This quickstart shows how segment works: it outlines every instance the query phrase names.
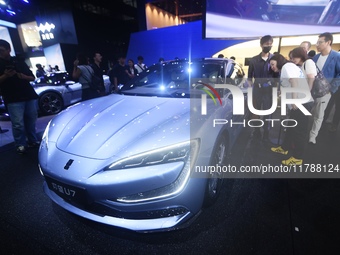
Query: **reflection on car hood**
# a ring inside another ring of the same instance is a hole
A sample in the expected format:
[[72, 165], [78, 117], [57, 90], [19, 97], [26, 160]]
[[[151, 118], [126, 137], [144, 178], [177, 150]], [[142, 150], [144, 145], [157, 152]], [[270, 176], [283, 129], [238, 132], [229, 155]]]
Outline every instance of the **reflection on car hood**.
[[59, 136], [57, 142], [57, 147], [65, 152], [85, 157], [101, 159], [105, 159], [119, 155], [120, 157], [134, 154], [175, 143], [175, 142], [189, 139], [190, 123], [190, 99], [184, 99], [143, 97], [113, 95], [93, 100], [84, 102], [73, 109], [68, 109], [63, 120], [63, 114], [59, 115], [55, 126], [51, 129], [58, 129]]

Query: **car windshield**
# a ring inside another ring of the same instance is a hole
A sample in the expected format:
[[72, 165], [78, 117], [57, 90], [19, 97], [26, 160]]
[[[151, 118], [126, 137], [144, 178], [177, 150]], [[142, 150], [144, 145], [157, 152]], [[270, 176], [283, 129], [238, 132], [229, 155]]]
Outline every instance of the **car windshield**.
[[170, 97], [192, 97], [196, 92], [200, 94], [197, 90], [197, 88], [202, 87], [201, 83], [210, 84], [217, 84], [224, 83], [224, 61], [213, 61], [209, 62], [205, 61], [195, 61], [190, 63], [185, 61], [175, 61], [163, 64], [159, 64], [152, 66], [147, 70], [141, 73], [127, 84], [121, 88], [122, 94], [129, 95], [149, 96]]

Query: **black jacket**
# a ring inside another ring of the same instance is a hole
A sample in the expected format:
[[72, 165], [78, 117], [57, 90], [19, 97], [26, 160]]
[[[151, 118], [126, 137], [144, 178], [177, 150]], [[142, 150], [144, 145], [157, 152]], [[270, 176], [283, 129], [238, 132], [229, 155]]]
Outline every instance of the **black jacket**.
[[[38, 96], [34, 89], [31, 85], [29, 81], [21, 79], [20, 80], [16, 74], [12, 77], [8, 78], [0, 84], [1, 91], [5, 104], [17, 102], [30, 101], [38, 98]], [[28, 76], [35, 77], [27, 65], [23, 60], [15, 59], [17, 58], [13, 57], [9, 60], [0, 59], [0, 75], [4, 74], [5, 69], [11, 68], [15, 69], [18, 73], [22, 73]]]

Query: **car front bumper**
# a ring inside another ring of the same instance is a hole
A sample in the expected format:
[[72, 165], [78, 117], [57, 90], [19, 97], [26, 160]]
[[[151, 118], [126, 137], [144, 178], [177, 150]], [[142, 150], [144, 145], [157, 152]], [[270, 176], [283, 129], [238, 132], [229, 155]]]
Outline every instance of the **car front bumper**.
[[[142, 219], [144, 218], [129, 219], [125, 218], [99, 214], [87, 211], [73, 205], [57, 195], [54, 191], [50, 190], [46, 182], [44, 182], [43, 187], [45, 193], [57, 204], [68, 211], [84, 218], [101, 223], [131, 230], [139, 232], [146, 232], [163, 231], [170, 230], [177, 227], [177, 226], [191, 218], [194, 214], [187, 210], [183, 210], [183, 213], [167, 217], [154, 218]], [[175, 208], [164, 208], [163, 210], [173, 211]], [[149, 212], [152, 213], [152, 211]]]

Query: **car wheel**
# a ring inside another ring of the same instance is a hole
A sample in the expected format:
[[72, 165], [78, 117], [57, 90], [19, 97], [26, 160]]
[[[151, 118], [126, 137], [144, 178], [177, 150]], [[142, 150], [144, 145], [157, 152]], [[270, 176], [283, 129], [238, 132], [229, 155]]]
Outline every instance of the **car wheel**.
[[58, 94], [53, 92], [49, 92], [42, 94], [39, 98], [39, 103], [38, 101], [39, 109], [43, 115], [50, 115], [59, 113], [63, 108], [64, 106], [62, 97]]
[[[204, 206], [206, 207], [212, 205], [216, 200], [221, 190], [223, 182], [223, 177], [222, 173], [214, 172], [214, 173], [208, 175], [205, 193]], [[225, 134], [222, 134], [217, 140], [215, 144], [210, 162], [210, 166], [214, 166], [218, 165], [222, 166], [226, 164], [227, 159], [228, 143], [227, 138]]]

